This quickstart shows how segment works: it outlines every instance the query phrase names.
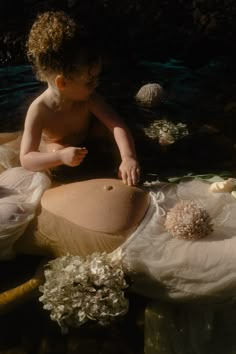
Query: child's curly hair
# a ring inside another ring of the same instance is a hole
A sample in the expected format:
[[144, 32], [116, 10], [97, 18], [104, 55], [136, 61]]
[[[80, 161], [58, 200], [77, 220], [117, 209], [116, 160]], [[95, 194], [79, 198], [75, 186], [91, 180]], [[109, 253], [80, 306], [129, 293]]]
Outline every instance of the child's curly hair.
[[60, 73], [68, 77], [74, 72], [79, 70], [82, 66], [91, 66], [98, 61], [101, 57], [95, 42], [93, 42], [83, 29], [79, 27], [73, 19], [63, 11], [50, 11], [40, 14], [39, 14], [32, 26], [26, 45], [28, 59], [35, 69], [38, 79], [46, 82], [49, 75], [55, 73]]

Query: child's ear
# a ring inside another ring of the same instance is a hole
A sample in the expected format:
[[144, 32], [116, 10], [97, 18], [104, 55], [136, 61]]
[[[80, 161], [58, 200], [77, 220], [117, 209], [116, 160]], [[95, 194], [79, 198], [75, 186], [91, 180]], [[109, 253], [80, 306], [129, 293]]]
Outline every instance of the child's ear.
[[66, 85], [66, 81], [64, 76], [62, 75], [57, 75], [55, 79], [55, 84], [60, 91], [64, 89]]

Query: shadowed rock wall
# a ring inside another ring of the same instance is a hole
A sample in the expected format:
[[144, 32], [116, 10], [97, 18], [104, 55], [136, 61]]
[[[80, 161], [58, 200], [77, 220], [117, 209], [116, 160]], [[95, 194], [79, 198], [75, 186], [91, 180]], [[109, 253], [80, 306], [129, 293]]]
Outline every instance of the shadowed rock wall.
[[175, 57], [188, 62], [193, 65], [198, 65], [215, 56], [232, 56], [236, 35], [236, 2], [232, 0], [121, 0], [43, 0], [39, 1], [29, 0], [9, 0], [0, 2], [0, 64], [24, 62], [24, 44], [27, 33], [37, 13], [52, 9], [62, 9], [67, 11], [81, 22], [88, 26], [102, 37], [104, 44], [112, 55], [121, 57], [140, 58], [152, 60], [161, 60], [167, 57]]

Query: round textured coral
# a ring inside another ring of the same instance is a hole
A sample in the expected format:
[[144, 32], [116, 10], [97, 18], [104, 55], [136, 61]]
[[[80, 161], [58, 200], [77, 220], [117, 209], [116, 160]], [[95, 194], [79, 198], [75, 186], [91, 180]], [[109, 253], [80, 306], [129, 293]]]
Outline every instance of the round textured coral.
[[200, 239], [210, 234], [213, 230], [210, 216], [206, 210], [202, 208], [194, 201], [187, 200], [178, 202], [175, 206], [168, 211], [166, 217], [165, 226], [168, 232], [175, 238], [179, 238], [189, 240]]
[[144, 106], [151, 107], [153, 107], [161, 103], [164, 99], [166, 95], [161, 85], [157, 83], [150, 83], [141, 87], [137, 93], [135, 97], [136, 101], [140, 104]]

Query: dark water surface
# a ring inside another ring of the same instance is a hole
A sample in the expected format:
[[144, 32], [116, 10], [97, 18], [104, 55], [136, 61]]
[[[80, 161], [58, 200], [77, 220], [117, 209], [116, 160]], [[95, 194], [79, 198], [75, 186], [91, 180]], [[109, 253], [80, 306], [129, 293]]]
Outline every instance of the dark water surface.
[[31, 101], [34, 94], [39, 90], [40, 86], [38, 82], [35, 79], [30, 66], [26, 65], [16, 66], [4, 67], [0, 68], [0, 128], [1, 132], [11, 131], [15, 131], [21, 129], [27, 108]]

